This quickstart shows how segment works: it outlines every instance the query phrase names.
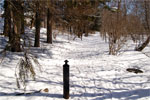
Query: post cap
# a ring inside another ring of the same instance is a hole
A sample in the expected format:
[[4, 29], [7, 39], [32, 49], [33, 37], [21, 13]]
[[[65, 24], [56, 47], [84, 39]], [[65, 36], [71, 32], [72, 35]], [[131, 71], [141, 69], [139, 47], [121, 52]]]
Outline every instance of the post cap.
[[66, 60], [64, 61], [66, 65], [69, 61], [67, 60]]

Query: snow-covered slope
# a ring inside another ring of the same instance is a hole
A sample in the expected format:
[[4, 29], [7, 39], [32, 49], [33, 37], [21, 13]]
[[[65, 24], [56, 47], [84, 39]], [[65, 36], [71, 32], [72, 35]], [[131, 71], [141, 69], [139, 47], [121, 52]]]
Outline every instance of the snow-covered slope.
[[[23, 90], [18, 90], [16, 86], [15, 72], [15, 68], [20, 57], [21, 57], [22, 53], [15, 53], [7, 52], [7, 56], [4, 59], [0, 66], [0, 100], [63, 100], [63, 78], [62, 80], [63, 74], [62, 68], [65, 59], [69, 60], [70, 70], [70, 100], [150, 100], [150, 58], [143, 53], [139, 52], [132, 51], [132, 49], [123, 52], [117, 56], [108, 55], [108, 44], [106, 43], [99, 37], [99, 32], [88, 37], [83, 37], [82, 41], [76, 38], [74, 42], [72, 39], [68, 40], [68, 36], [63, 35], [59, 34], [56, 39], [52, 45], [42, 42], [41, 48], [36, 48], [32, 47], [31, 52], [36, 56], [42, 67], [42, 72], [37, 71], [36, 81], [28, 81], [27, 91], [33, 91], [48, 88], [49, 92], [47, 93], [43, 91], [39, 93], [36, 93], [29, 95], [14, 96], [17, 92], [21, 92]], [[136, 73], [131, 73], [126, 71], [127, 68], [137, 68], [141, 69], [144, 73], [134, 74]], [[45, 31], [42, 30], [42, 39], [45, 39]]]

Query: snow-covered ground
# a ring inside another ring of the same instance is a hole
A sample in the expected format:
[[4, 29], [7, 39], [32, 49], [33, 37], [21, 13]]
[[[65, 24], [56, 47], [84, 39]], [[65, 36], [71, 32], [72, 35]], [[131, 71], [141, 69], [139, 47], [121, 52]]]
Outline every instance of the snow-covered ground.
[[[31, 47], [31, 53], [35, 55], [40, 63], [43, 72], [39, 72], [37, 67], [36, 73], [37, 71], [36, 77], [36, 81], [28, 81], [27, 92], [32, 91], [48, 88], [50, 92], [44, 92], [36, 93], [28, 95], [15, 96], [16, 93], [24, 91], [17, 89], [16, 84], [15, 72], [15, 68], [22, 53], [15, 53], [7, 52], [7, 56], [3, 60], [3, 61], [0, 65], [0, 100], [63, 100], [63, 72], [62, 67], [65, 59], [69, 60], [70, 70], [70, 100], [150, 100], [150, 57], [148, 56], [150, 48], [148, 47], [145, 49], [146, 55], [144, 53], [138, 52], [133, 51], [133, 44], [129, 44], [127, 49], [121, 53], [117, 56], [108, 55], [108, 44], [100, 38], [99, 33], [93, 34], [88, 37], [83, 37], [82, 41], [77, 38], [73, 41], [72, 39], [68, 39], [68, 36], [59, 34], [54, 41], [52, 45], [44, 43], [46, 37], [45, 30], [41, 30], [42, 32], [41, 41], [43, 41], [41, 44], [41, 48], [37, 48]], [[135, 74], [135, 73], [125, 71], [128, 68], [137, 68], [141, 69], [144, 73]], [[5, 38], [1, 36], [1, 40]], [[1, 43], [0, 48], [3, 48]]]

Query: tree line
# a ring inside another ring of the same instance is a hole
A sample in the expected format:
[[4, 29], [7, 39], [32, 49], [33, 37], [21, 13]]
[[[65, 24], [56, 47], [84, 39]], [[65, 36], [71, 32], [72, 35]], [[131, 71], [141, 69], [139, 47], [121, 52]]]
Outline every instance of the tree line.
[[[83, 32], [84, 33], [89, 33], [85, 31], [91, 31], [95, 24], [93, 21], [97, 19], [94, 17], [97, 13], [99, 4], [105, 4], [106, 1], [102, 0], [94, 0], [96, 1], [90, 0], [43, 0], [45, 1], [39, 0], [4, 0], [4, 16], [3, 14], [4, 20], [4, 29], [3, 33], [4, 35], [9, 37], [10, 50], [13, 52], [18, 52], [22, 51], [21, 47], [21, 43], [20, 40], [25, 33], [25, 27], [35, 27], [35, 38], [34, 47], [40, 47], [40, 30], [42, 22], [43, 21], [46, 26], [43, 26], [47, 28], [47, 43], [51, 43], [52, 45], [52, 31], [53, 27], [60, 29], [66, 30], [70, 32], [70, 34], [75, 34], [79, 37], [82, 37]], [[30, 26], [26, 21], [26, 20], [30, 20]]]
[[[101, 36], [108, 41], [109, 45], [109, 54], [115, 55], [124, 45], [126, 41], [130, 38], [137, 44], [134, 50], [140, 51], [144, 49], [148, 44], [150, 40], [150, 34], [149, 36], [150, 28], [150, 2], [146, 0], [43, 0], [45, 1], [39, 0], [4, 0], [4, 16], [3, 14], [4, 22], [4, 27], [3, 34], [9, 38], [9, 49], [13, 52], [18, 52], [22, 51], [21, 43], [20, 39], [24, 39], [26, 35], [25, 30], [26, 27], [30, 28], [35, 27], [34, 47], [40, 47], [40, 28], [43, 27], [47, 28], [47, 38], [46, 42], [52, 44], [53, 40], [53, 28], [62, 31], [67, 31], [68, 34], [74, 35], [82, 39], [82, 35], [88, 36], [88, 34], [99, 30]], [[146, 37], [148, 39], [145, 39], [145, 35]]]

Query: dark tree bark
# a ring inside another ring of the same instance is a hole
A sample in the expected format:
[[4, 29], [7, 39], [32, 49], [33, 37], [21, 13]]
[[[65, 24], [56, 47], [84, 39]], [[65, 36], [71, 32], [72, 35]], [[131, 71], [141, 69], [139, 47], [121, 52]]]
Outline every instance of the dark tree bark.
[[141, 51], [149, 44], [150, 40], [150, 36], [149, 35], [145, 42], [141, 43], [143, 44], [134, 50], [138, 51]]
[[35, 25], [36, 23], [35, 28], [36, 28], [35, 37], [34, 47], [40, 47], [40, 34], [41, 20], [39, 6], [39, 2], [37, 0], [36, 6], [37, 8], [36, 14], [35, 18], [36, 16], [35, 21]]
[[12, 39], [11, 46], [11, 51], [14, 52], [21, 52], [20, 41], [20, 34], [17, 33], [19, 33], [18, 30], [19, 27], [18, 26], [16, 23], [17, 22], [14, 22], [13, 31], [12, 35], [13, 34], [11, 41]]
[[14, 0], [12, 1], [11, 1], [13, 5], [12, 8], [12, 17], [13, 23], [12, 21], [13, 25], [13, 31], [12, 32], [10, 44], [11, 44], [11, 51], [14, 52], [21, 52], [21, 45], [20, 41], [21, 27], [21, 16], [20, 15], [21, 11], [20, 13], [21, 9], [20, 11], [21, 5], [20, 1]]
[[24, 14], [24, 1], [23, 3], [22, 1], [20, 10], [21, 14], [21, 34], [24, 34], [25, 32], [24, 25], [25, 27], [24, 22], [25, 17]]
[[47, 43], [53, 44], [52, 43], [52, 15], [49, 8], [47, 10]]
[[10, 7], [10, 3], [6, 0], [4, 2], [4, 7], [5, 11], [4, 16], [4, 29], [3, 33], [5, 36], [9, 36], [11, 31], [11, 18], [10, 9], [11, 11]]

